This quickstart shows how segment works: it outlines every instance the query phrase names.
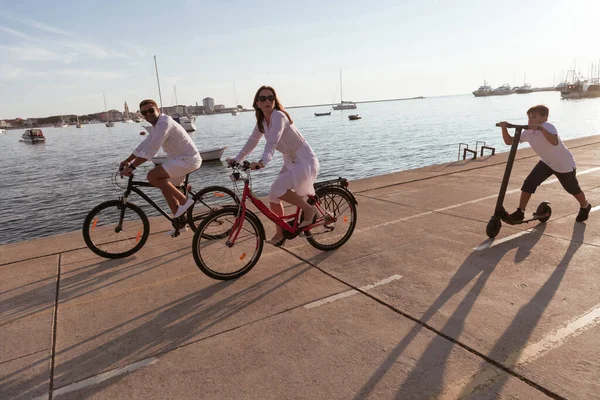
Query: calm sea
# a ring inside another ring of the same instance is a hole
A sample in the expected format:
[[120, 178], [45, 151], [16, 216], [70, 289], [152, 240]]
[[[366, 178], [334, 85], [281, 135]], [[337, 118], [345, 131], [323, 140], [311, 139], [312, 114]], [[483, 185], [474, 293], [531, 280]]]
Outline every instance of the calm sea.
[[[556, 125], [563, 139], [582, 137], [600, 133], [600, 99], [562, 101], [559, 92], [540, 92], [528, 94], [480, 98], [467, 95], [388, 102], [359, 104], [356, 111], [332, 111], [331, 116], [315, 117], [314, 112], [328, 111], [326, 107], [289, 109], [296, 125], [307, 139], [320, 160], [321, 170], [318, 180], [342, 176], [352, 179], [362, 178], [457, 160], [458, 143], [465, 142], [474, 147], [476, 141], [484, 141], [499, 152], [508, 150], [501, 138], [500, 130], [493, 125], [500, 120], [526, 124], [525, 112], [532, 105], [543, 103], [550, 107], [550, 121]], [[0, 244], [16, 242], [80, 229], [85, 215], [100, 202], [118, 197], [122, 190], [116, 191], [111, 184], [110, 176], [144, 137], [140, 136], [141, 125], [117, 123], [111, 129], [101, 124], [85, 125], [81, 128], [45, 128], [46, 143], [35, 145], [18, 142], [24, 130], [12, 130], [0, 136], [1, 155], [0, 160]], [[228, 146], [223, 158], [236, 155], [253, 129], [255, 122], [253, 112], [234, 116], [229, 114], [201, 116], [196, 119], [197, 130], [192, 136], [199, 149]], [[205, 163], [193, 176], [192, 183], [196, 190], [207, 185], [231, 185], [224, 162]], [[279, 153], [267, 169], [254, 175], [253, 189], [260, 194], [266, 194], [282, 163]], [[348, 121], [348, 114], [358, 113], [364, 118], [356, 121]], [[253, 154], [258, 159], [265, 145], [263, 140]], [[151, 162], [137, 170], [144, 175], [152, 166]], [[132, 202], [144, 205], [136, 195]], [[152, 208], [144, 206], [148, 214], [154, 215]], [[157, 192], [154, 199], [162, 199]]]

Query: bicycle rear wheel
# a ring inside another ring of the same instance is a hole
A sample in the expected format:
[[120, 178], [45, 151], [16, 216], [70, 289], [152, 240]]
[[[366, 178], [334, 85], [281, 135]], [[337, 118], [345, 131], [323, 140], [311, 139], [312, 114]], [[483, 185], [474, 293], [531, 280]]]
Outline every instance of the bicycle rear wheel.
[[187, 221], [191, 229], [195, 232], [202, 221], [205, 218], [212, 212], [222, 209], [226, 205], [237, 205], [240, 203], [239, 199], [232, 190], [221, 186], [209, 186], [202, 189], [193, 196], [195, 203], [187, 210]]
[[320, 206], [329, 212], [329, 214], [336, 219], [328, 223], [326, 219], [325, 224], [310, 229], [310, 234], [307, 235], [307, 241], [314, 247], [320, 250], [325, 251], [333, 250], [339, 248], [349, 240], [355, 228], [357, 221], [357, 213], [356, 206], [351, 196], [343, 189], [335, 187], [324, 187], [317, 191], [317, 195], [319, 199]]
[[123, 205], [120, 200], [112, 200], [100, 204], [90, 211], [84, 220], [82, 232], [85, 243], [95, 254], [107, 258], [121, 258], [129, 256], [140, 250], [144, 245], [149, 235], [149, 220], [143, 211], [137, 205], [130, 203]]
[[[236, 279], [250, 271], [258, 261], [263, 250], [264, 230], [259, 219], [248, 210], [243, 221], [237, 218], [237, 208], [225, 208], [209, 214], [200, 224], [194, 235], [192, 249], [194, 259], [199, 269], [213, 279], [224, 280]], [[238, 223], [242, 223], [242, 228], [233, 245], [229, 243], [231, 232], [238, 227]]]

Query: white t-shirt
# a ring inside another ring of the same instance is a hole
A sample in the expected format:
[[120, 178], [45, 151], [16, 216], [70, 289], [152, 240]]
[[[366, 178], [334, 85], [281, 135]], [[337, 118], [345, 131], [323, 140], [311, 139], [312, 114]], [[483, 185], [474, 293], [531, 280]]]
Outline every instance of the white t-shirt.
[[157, 154], [161, 146], [169, 159], [179, 157], [190, 157], [199, 156], [199, 152], [191, 138], [184, 128], [169, 116], [161, 113], [153, 129], [148, 129], [149, 135], [135, 150], [133, 154], [137, 157], [146, 159], [150, 159]]
[[[560, 173], [567, 173], [576, 170], [576, 165], [574, 157], [558, 136], [558, 144], [555, 146], [549, 142], [539, 130], [526, 130], [521, 133], [520, 141], [529, 143], [531, 147], [538, 155], [542, 161], [546, 164], [554, 171]], [[559, 136], [557, 130], [551, 123], [545, 122], [541, 124], [549, 133]]]

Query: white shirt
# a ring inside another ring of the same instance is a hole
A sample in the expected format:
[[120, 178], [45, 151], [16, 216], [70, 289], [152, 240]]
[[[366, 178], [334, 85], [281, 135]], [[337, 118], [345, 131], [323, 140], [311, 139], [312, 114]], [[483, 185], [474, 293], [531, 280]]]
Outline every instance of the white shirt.
[[[274, 151], [277, 150], [285, 154], [291, 154], [298, 150], [306, 140], [297, 129], [293, 123], [292, 125], [284, 113], [275, 109], [271, 115], [269, 127], [263, 120], [264, 135], [267, 142], [261, 159], [266, 166], [273, 158]], [[263, 134], [256, 125], [246, 144], [235, 158], [238, 162], [243, 160], [254, 150]]]
[[[558, 136], [558, 144], [555, 146], [548, 141], [544, 136], [541, 131], [526, 130], [521, 133], [520, 141], [529, 143], [531, 147], [538, 155], [543, 162], [556, 172], [563, 173], [573, 172], [576, 168], [575, 158]], [[551, 123], [545, 122], [541, 124], [549, 133], [559, 136], [557, 130]]]
[[133, 154], [137, 157], [143, 158], [148, 160], [157, 154], [161, 146], [169, 159], [178, 157], [199, 156], [199, 152], [191, 138], [182, 126], [175, 121], [169, 116], [161, 113], [153, 129], [149, 129], [149, 136], [134, 150]]

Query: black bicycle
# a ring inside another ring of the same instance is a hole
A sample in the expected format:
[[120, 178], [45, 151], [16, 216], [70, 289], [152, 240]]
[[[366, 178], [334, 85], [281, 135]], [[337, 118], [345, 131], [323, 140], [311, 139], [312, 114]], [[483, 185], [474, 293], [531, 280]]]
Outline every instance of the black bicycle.
[[187, 198], [189, 194], [194, 202], [184, 215], [174, 219], [168, 214], [139, 188], [144, 187], [154, 187], [147, 181], [134, 181], [134, 174], [130, 175], [126, 187], [118, 181], [119, 172], [112, 175], [112, 182], [116, 187], [125, 189], [124, 194], [116, 200], [112, 200], [101, 203], [92, 209], [84, 219], [82, 232], [85, 243], [95, 254], [107, 258], [120, 258], [129, 256], [140, 250], [147, 241], [150, 231], [149, 220], [145, 212], [136, 204], [129, 202], [129, 197], [132, 192], [137, 194], [167, 219], [171, 222], [174, 229], [173, 237], [179, 236], [179, 231], [188, 225], [195, 232], [199, 224], [208, 214], [221, 208], [225, 205], [239, 205], [239, 199], [232, 190], [221, 186], [208, 186], [194, 193], [189, 183], [189, 174], [187, 174], [182, 185], [177, 187]]

